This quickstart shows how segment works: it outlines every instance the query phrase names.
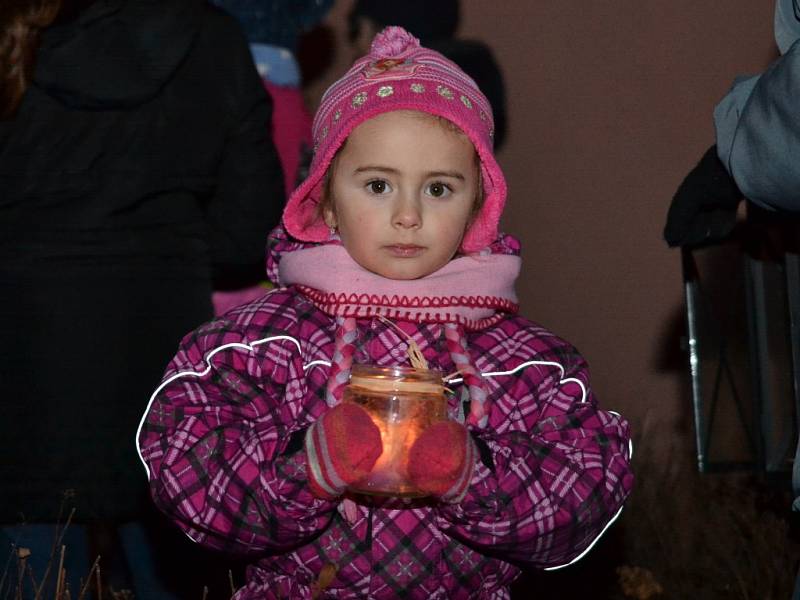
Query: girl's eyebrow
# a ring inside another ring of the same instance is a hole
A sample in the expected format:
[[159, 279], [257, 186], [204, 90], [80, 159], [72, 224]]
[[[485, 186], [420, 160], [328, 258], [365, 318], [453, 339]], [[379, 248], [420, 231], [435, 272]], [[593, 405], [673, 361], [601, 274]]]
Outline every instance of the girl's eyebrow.
[[354, 170], [354, 174], [358, 174], [364, 172], [370, 172], [374, 171], [387, 173], [392, 174], [399, 174], [398, 170], [390, 167], [375, 165], [366, 165], [357, 168]]
[[[353, 173], [357, 174], [365, 172], [379, 172], [396, 175], [399, 174], [399, 170], [395, 169], [391, 167], [375, 165], [367, 165], [356, 168]], [[444, 177], [456, 179], [462, 181], [466, 180], [465, 179], [464, 175], [457, 171], [432, 171], [426, 173], [426, 178], [437, 177]]]
[[444, 177], [456, 179], [462, 181], [466, 180], [465, 179], [464, 175], [459, 172], [455, 171], [435, 171], [427, 173], [427, 177]]

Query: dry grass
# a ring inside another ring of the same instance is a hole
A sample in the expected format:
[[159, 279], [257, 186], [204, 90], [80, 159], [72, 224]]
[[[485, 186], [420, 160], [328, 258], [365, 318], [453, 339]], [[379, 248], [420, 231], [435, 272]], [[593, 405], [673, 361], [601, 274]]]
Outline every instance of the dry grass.
[[0, 600], [21, 600], [32, 597], [36, 600], [88, 600], [93, 597], [99, 600], [133, 600], [135, 595], [129, 590], [115, 590], [103, 583], [100, 556], [95, 559], [88, 573], [80, 580], [79, 589], [73, 591], [68, 583], [64, 566], [67, 549], [63, 543], [65, 535], [72, 522], [75, 512], [73, 508], [64, 522], [59, 518], [56, 527], [54, 541], [44, 573], [35, 573], [28, 563], [32, 553], [27, 547], [15, 545], [11, 549], [0, 579]]
[[639, 443], [640, 453], [634, 458], [637, 477], [636, 488], [628, 504], [624, 521], [624, 548], [626, 567], [639, 569], [638, 582], [651, 581], [655, 586], [636, 587], [637, 572], [619, 570], [620, 585], [629, 584], [628, 597], [637, 598], [784, 600], [791, 597], [800, 558], [797, 515], [790, 513], [791, 495], [786, 485], [770, 484], [751, 474], [700, 474], [695, 470], [688, 444], [675, 443], [666, 457], [655, 456]]

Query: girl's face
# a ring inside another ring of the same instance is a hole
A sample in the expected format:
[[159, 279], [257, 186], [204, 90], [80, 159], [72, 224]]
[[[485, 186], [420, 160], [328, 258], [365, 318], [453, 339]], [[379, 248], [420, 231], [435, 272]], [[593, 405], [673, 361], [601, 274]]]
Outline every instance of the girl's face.
[[474, 147], [465, 135], [449, 128], [430, 115], [411, 111], [395, 111], [382, 114], [364, 122], [354, 129], [331, 168], [330, 197], [326, 199], [323, 216], [327, 225], [337, 227], [343, 244], [352, 258], [367, 270], [391, 279], [417, 279], [436, 271], [447, 263], [459, 248], [478, 196], [478, 164]]

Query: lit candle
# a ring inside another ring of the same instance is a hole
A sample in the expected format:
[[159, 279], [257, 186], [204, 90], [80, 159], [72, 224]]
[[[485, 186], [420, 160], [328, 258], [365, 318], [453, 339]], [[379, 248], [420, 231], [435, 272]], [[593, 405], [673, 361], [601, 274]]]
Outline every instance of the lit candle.
[[345, 390], [344, 400], [358, 404], [366, 410], [379, 430], [383, 447], [382, 452], [369, 474], [350, 488], [355, 492], [392, 496], [416, 496], [420, 495], [408, 478], [407, 460], [410, 449], [422, 431], [434, 422], [446, 419], [446, 402], [440, 376], [430, 371], [421, 372], [415, 369], [369, 367], [354, 368], [350, 384]]

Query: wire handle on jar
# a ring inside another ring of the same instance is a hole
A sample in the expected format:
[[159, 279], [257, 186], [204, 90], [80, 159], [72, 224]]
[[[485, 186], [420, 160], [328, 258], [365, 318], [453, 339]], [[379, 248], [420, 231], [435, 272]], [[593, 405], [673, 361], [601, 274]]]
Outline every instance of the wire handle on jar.
[[405, 338], [408, 345], [407, 352], [410, 361], [413, 367], [418, 369], [429, 370], [428, 364], [419, 346], [414, 339], [393, 322], [387, 318], [379, 314], [378, 319], [388, 326], [394, 328], [399, 334]]

